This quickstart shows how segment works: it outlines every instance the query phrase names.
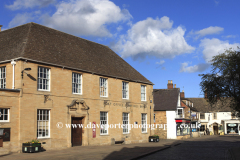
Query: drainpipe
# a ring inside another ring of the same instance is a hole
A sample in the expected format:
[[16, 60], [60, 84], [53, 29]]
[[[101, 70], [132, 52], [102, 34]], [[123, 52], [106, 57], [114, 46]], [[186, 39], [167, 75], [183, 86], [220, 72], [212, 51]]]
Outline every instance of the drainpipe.
[[13, 59], [11, 62], [11, 63], [13, 67], [13, 74], [12, 85], [12, 89], [15, 89], [15, 67], [16, 63]]

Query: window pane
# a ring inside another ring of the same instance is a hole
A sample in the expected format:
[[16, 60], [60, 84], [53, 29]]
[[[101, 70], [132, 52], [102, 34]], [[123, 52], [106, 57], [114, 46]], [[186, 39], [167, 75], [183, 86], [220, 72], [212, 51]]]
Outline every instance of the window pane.
[[41, 67], [39, 67], [38, 72], [38, 89], [47, 90], [51, 89], [49, 87], [50, 80], [49, 73], [50, 69]]

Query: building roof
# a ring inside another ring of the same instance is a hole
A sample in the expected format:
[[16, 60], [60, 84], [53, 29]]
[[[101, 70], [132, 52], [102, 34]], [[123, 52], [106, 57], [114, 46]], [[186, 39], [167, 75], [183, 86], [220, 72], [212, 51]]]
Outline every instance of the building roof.
[[184, 105], [187, 106], [189, 108], [190, 108], [191, 111], [199, 112], [198, 111], [196, 107], [192, 107], [192, 103], [194, 106], [194, 102], [193, 104], [192, 101], [190, 106], [186, 104], [186, 100], [188, 99], [182, 98], [181, 99], [181, 105], [183, 103], [184, 104], [183, 107]]
[[179, 88], [175, 88], [171, 89], [154, 89], [153, 93], [154, 99], [154, 109], [155, 111], [172, 110], [176, 110], [177, 108], [178, 98], [180, 90]]
[[207, 101], [205, 98], [184, 98], [187, 100], [191, 101], [194, 105], [194, 107], [197, 111], [205, 113], [210, 112], [232, 112], [233, 110], [229, 107], [228, 103], [224, 103], [224, 105], [220, 100], [215, 104], [211, 106]]
[[30, 61], [35, 61], [39, 63], [42, 63], [72, 69], [74, 69], [99, 75], [117, 78], [132, 81], [149, 84], [154, 84], [147, 79], [136, 70], [108, 47], [103, 45], [80, 38], [57, 30], [50, 28], [32, 22], [17, 27], [6, 30], [0, 32], [0, 62], [10, 61], [12, 59], [22, 59]]

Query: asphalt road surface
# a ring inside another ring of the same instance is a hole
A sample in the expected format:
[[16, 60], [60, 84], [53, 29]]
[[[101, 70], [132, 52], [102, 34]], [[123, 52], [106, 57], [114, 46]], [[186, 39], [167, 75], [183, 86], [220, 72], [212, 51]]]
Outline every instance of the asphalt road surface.
[[235, 147], [240, 147], [240, 136], [236, 135], [237, 136], [207, 136], [199, 138], [194, 138], [187, 140], [186, 140], [181, 144], [153, 154], [143, 158], [140, 160], [160, 160], [158, 159], [165, 160], [231, 160], [231, 155], [229, 151], [230, 148]]

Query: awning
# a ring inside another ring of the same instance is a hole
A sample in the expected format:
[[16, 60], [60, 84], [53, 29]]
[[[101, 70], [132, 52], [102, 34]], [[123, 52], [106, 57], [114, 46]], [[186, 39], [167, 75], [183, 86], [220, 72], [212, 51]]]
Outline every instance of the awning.
[[176, 122], [189, 123], [192, 121], [184, 120], [175, 120]]

